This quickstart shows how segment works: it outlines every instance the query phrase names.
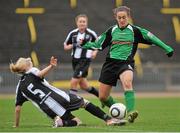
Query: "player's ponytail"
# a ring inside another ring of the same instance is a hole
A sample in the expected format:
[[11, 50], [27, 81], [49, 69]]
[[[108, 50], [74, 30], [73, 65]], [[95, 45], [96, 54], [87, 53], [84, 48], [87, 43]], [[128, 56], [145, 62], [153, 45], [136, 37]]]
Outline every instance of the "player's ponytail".
[[21, 74], [19, 73], [24, 73], [25, 71], [26, 63], [26, 59], [24, 58], [19, 58], [17, 62], [14, 64], [15, 63], [10, 63], [9, 67], [11, 71], [12, 72], [17, 73]]

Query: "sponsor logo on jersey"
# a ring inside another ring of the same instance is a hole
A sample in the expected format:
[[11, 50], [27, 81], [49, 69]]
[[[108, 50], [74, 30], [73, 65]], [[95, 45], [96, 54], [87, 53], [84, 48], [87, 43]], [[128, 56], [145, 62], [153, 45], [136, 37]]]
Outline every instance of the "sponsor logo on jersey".
[[115, 45], [113, 44], [118, 44], [123, 45], [121, 44], [126, 44], [130, 45], [134, 43], [130, 42], [131, 41], [113, 41], [112, 44]]

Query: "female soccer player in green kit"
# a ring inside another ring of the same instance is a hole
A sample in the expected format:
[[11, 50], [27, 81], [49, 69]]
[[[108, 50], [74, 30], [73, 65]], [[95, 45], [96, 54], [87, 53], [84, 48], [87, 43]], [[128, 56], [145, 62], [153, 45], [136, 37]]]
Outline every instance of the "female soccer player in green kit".
[[163, 49], [170, 58], [173, 54], [173, 49], [169, 46], [167, 45], [149, 31], [143, 28], [132, 25], [128, 23], [128, 19], [130, 18], [130, 10], [127, 6], [122, 6], [117, 8], [113, 10], [116, 21], [117, 19], [117, 24], [113, 26], [112, 26], [98, 37], [98, 39], [94, 42], [89, 42], [85, 40], [83, 40], [81, 45], [83, 48], [90, 49], [95, 49], [102, 50], [107, 47], [109, 47], [109, 51], [107, 54], [106, 60], [102, 67], [101, 74], [99, 79], [100, 83], [99, 92], [99, 98], [105, 105], [109, 107], [116, 102], [113, 99], [110, 95], [111, 90], [112, 86], [116, 86], [117, 80], [120, 79], [122, 86], [124, 90], [125, 101], [126, 103], [128, 115], [128, 121], [133, 124], [134, 120], [138, 117], [138, 112], [135, 108], [135, 97], [132, 83], [133, 79], [134, 61], [134, 56], [136, 52], [138, 45], [138, 43], [153, 44]]

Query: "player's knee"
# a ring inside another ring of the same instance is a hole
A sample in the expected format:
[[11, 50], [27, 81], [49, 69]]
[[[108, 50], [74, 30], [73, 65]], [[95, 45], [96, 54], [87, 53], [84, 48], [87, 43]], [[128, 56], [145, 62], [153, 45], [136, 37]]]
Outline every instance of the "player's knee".
[[20, 112], [21, 111], [21, 107], [17, 106], [15, 109], [16, 112]]
[[84, 100], [84, 105], [83, 103], [82, 108], [86, 108], [86, 106], [91, 102], [85, 99]]
[[128, 88], [126, 89], [132, 88], [132, 80], [125, 80], [123, 83], [124, 88]]
[[72, 80], [71, 79], [71, 83], [70, 83], [72, 87], [73, 85], [73, 87], [78, 85], [78, 81]]
[[85, 84], [84, 82], [84, 84], [80, 82], [79, 85], [81, 89], [86, 90], [87, 90], [89, 86], [87, 85], [89, 84]]

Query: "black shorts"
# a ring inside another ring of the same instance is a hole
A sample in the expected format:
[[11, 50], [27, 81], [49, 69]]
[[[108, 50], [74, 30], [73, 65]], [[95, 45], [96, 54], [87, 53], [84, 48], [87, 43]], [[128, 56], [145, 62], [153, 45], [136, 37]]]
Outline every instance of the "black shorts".
[[70, 99], [69, 107], [68, 107], [66, 112], [61, 118], [64, 120], [71, 120], [76, 117], [73, 115], [72, 115], [71, 111], [77, 110], [83, 106], [84, 104], [84, 99], [82, 97], [69, 93]]
[[72, 63], [73, 70], [74, 72], [73, 77], [76, 78], [82, 78], [83, 76], [83, 78], [87, 77], [88, 73], [88, 69], [90, 65], [91, 59], [77, 59], [73, 58]]
[[134, 68], [134, 61], [133, 61], [129, 63], [130, 62], [121, 61], [114, 59], [106, 59], [106, 62], [103, 64], [100, 77], [99, 80], [101, 82], [108, 85], [115, 86], [116, 86], [117, 82], [118, 78], [119, 80], [119, 75], [126, 70], [132, 70], [133, 72]]
[[[71, 113], [71, 111], [77, 110], [83, 106], [84, 104], [84, 99], [81, 97], [74, 94], [72, 94], [68, 92], [69, 93], [70, 101], [71, 102], [63, 101], [63, 103], [62, 102], [60, 98], [59, 101], [60, 99], [61, 103], [57, 101], [59, 104], [63, 105], [63, 106], [64, 107], [66, 111], [63, 115], [62, 117], [61, 115], [62, 119], [66, 120], [64, 119], [73, 119], [74, 117]], [[57, 112], [57, 114], [53, 111], [54, 110], [46, 107], [44, 106], [46, 105], [41, 105], [42, 108], [41, 108], [43, 112], [47, 114], [50, 118], [54, 119], [58, 114]], [[66, 108], [65, 106], [63, 104], [66, 104]]]
[[73, 94], [69, 93], [70, 98], [70, 102], [68, 107], [67, 110], [70, 111], [77, 110], [83, 106], [84, 104], [84, 99], [81, 97], [75, 94]]

